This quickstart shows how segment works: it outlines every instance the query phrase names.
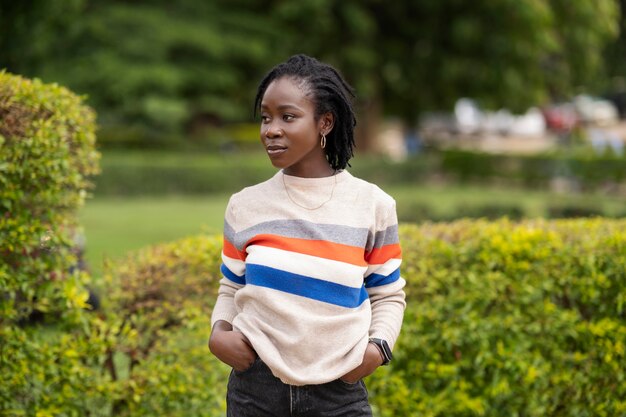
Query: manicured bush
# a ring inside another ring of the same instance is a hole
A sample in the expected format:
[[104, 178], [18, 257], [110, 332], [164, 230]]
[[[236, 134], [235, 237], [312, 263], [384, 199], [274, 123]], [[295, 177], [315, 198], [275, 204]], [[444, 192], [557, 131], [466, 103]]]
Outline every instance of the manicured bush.
[[[626, 185], [626, 158], [614, 156], [582, 155], [498, 155], [456, 150], [428, 151], [400, 162], [396, 162], [380, 157], [358, 154], [349, 169], [354, 175], [379, 185], [386, 190], [389, 186], [431, 183], [469, 183], [541, 190], [550, 190], [559, 181], [576, 190], [618, 195]], [[97, 178], [97, 191], [99, 195], [134, 195], [199, 194], [216, 192], [233, 193], [246, 186], [257, 183], [271, 176], [275, 171], [263, 153], [219, 152], [215, 150], [180, 152], [136, 152], [106, 151], [102, 162], [103, 174]]]
[[[90, 185], [90, 177], [98, 172], [98, 154], [95, 149], [95, 113], [82, 103], [82, 99], [64, 88], [0, 72], [0, 379], [0, 409], [4, 415], [62, 416], [87, 415], [86, 410], [99, 411], [108, 400], [104, 394], [106, 382], [95, 367], [104, 356], [103, 333], [87, 331], [92, 318], [86, 315], [88, 292], [86, 287], [89, 277], [77, 267], [75, 234], [79, 231], [76, 212], [82, 205]], [[47, 327], [32, 323], [34, 311], [46, 318]]]
[[454, 223], [401, 228], [405, 260], [404, 273], [408, 281], [408, 310], [392, 368], [371, 377], [370, 390], [383, 416], [413, 415], [448, 416], [480, 415], [485, 416], [521, 415], [532, 416], [617, 416], [626, 413], [626, 377], [623, 366], [626, 360], [626, 221], [589, 220], [508, 222], [462, 221]]
[[565, 178], [575, 186], [586, 191], [592, 191], [604, 186], [624, 185], [626, 181], [626, 158], [622, 156], [610, 155], [594, 155], [592, 151], [582, 155], [572, 154], [503, 155], [457, 150], [446, 150], [441, 152], [441, 160], [438, 168], [441, 173], [456, 181], [465, 182], [497, 183], [530, 187], [548, 187], [554, 178]]
[[117, 336], [115, 347], [110, 352], [121, 394], [113, 406], [115, 416], [218, 416], [225, 408], [225, 380], [229, 370], [209, 353], [207, 345], [210, 328], [210, 312], [217, 296], [221, 247], [221, 239], [215, 237], [197, 236], [166, 244], [150, 247], [130, 255], [126, 260], [111, 268], [105, 276], [107, 300], [104, 309], [110, 321], [124, 324]]
[[258, 150], [260, 148], [259, 125], [255, 123], [240, 123], [225, 125], [214, 123], [201, 127], [189, 126], [190, 133], [186, 134], [173, 132], [170, 130], [156, 129], [136, 124], [132, 125], [105, 125], [101, 127], [98, 137], [99, 146], [106, 151], [111, 150], [129, 150], [160, 151], [169, 150], [175, 152], [220, 152]]
[[[394, 361], [367, 379], [371, 400], [378, 416], [494, 416], [511, 415], [542, 416], [614, 416], [626, 413], [626, 377], [623, 371], [626, 352], [626, 220], [585, 219], [550, 221], [459, 221], [447, 224], [402, 225], [401, 230], [408, 306]], [[219, 281], [219, 239], [215, 237], [194, 237], [144, 250], [111, 268], [107, 282], [111, 296], [106, 310], [117, 312], [135, 336], [117, 346], [120, 384], [125, 384], [115, 407], [115, 415], [208, 415], [222, 415], [228, 368], [214, 359], [205, 345], [210, 331], [208, 321]], [[139, 354], [132, 351], [143, 345]]]
[[403, 200], [397, 201], [398, 217], [401, 222], [412, 223], [419, 223], [431, 221], [451, 221], [462, 218], [482, 218], [495, 220], [499, 218], [506, 217], [513, 220], [520, 219], [524, 216], [523, 209], [517, 206], [501, 204], [486, 204], [478, 206], [470, 205], [459, 205], [453, 208], [452, 214], [444, 215], [435, 212], [427, 205], [423, 203], [410, 203], [405, 205]]
[[[261, 152], [212, 152], [208, 151], [176, 152], [149, 151], [144, 152], [111, 150], [104, 153], [102, 164], [102, 175], [96, 179], [98, 195], [112, 195], [123, 196], [175, 194], [202, 194], [218, 192], [232, 193], [271, 177], [276, 171], [265, 154]], [[436, 158], [430, 155], [400, 163], [395, 163], [383, 158], [363, 156], [354, 160], [350, 171], [355, 175], [382, 185], [396, 183], [403, 184], [423, 181], [436, 172]]]
[[602, 216], [602, 212], [601, 208], [592, 206], [594, 204], [587, 204], [585, 205], [576, 206], [572, 205], [553, 205], [548, 208], [548, 214], [550, 218], [565, 218], [588, 217], [593, 217]]
[[[0, 78], [0, 306], [0, 411], [7, 416], [223, 416], [228, 368], [208, 352], [209, 321], [218, 288], [221, 241], [218, 236], [197, 236], [144, 249], [111, 266], [101, 284], [102, 308], [97, 315], [85, 314], [88, 276], [77, 271], [72, 236], [76, 226], [76, 211], [83, 202], [90, 176], [97, 172], [97, 154], [94, 149], [93, 114], [75, 95], [62, 88], [1, 73]], [[626, 414], [626, 239], [626, 220], [597, 219], [544, 221], [459, 221], [448, 224], [403, 225], [401, 229], [408, 308], [393, 362], [367, 379], [376, 416], [522, 416], [616, 416]], [[24, 322], [35, 309], [55, 319], [43, 325]]]
[[79, 276], [70, 272], [75, 261], [73, 236], [78, 231], [77, 211], [82, 205], [90, 185], [90, 177], [98, 172], [98, 154], [95, 149], [95, 115], [92, 110], [82, 104], [82, 100], [61, 86], [47, 85], [5, 73], [0, 73], [0, 286], [4, 295], [0, 301], [1, 323], [14, 322], [25, 317], [35, 309], [48, 312], [66, 313], [72, 310], [68, 305], [84, 307], [86, 293], [75, 282]]
[[142, 195], [185, 194], [230, 193], [271, 176], [275, 171], [265, 155], [229, 154], [224, 155], [196, 152], [177, 153], [165, 152], [115, 152], [104, 153], [102, 164], [102, 175], [98, 177], [96, 187], [98, 195], [134, 196]]

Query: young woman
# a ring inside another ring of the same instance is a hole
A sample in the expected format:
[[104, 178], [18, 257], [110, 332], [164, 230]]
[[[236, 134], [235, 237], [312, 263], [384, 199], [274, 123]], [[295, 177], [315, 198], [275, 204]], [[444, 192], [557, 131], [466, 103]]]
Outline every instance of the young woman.
[[260, 140], [273, 165], [280, 170], [269, 180], [245, 189], [231, 197], [225, 214], [222, 274], [218, 297], [212, 316], [212, 331], [208, 345], [215, 356], [233, 368], [229, 378], [227, 400], [228, 416], [371, 416], [371, 411], [363, 378], [391, 360], [391, 351], [400, 331], [405, 307], [404, 281], [399, 272], [401, 257], [394, 200], [376, 186], [354, 177], [345, 168], [353, 155], [355, 118], [352, 106], [352, 89], [332, 67], [306, 55], [297, 55], [272, 69], [260, 83], [254, 107], [261, 116]]

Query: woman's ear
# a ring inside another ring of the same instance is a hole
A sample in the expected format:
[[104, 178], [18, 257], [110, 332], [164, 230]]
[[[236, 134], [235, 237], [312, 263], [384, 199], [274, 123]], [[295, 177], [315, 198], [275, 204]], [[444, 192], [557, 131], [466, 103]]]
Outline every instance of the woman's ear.
[[324, 135], [328, 135], [332, 130], [334, 126], [334, 116], [332, 112], [327, 112], [320, 117], [319, 125], [320, 131], [320, 133]]

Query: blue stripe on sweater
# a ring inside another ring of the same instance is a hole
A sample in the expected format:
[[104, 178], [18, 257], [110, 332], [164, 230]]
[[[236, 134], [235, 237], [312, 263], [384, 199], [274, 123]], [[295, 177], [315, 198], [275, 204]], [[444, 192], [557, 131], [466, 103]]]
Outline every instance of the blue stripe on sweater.
[[347, 308], [355, 308], [360, 306], [369, 297], [364, 287], [356, 288], [288, 272], [265, 266], [253, 264], [248, 264], [246, 271], [246, 280], [247, 284], [255, 285], [273, 289], [287, 293]]
[[238, 275], [233, 272], [229, 269], [227, 268], [225, 264], [222, 264], [220, 268], [221, 271], [224, 276], [237, 284], [241, 285], [245, 285], [246, 283], [246, 277], [245, 275], [241, 276]]
[[365, 287], [368, 288], [376, 287], [384, 285], [390, 284], [396, 281], [400, 278], [400, 268], [398, 268], [388, 275], [373, 274], [375, 273], [370, 274], [365, 280]]

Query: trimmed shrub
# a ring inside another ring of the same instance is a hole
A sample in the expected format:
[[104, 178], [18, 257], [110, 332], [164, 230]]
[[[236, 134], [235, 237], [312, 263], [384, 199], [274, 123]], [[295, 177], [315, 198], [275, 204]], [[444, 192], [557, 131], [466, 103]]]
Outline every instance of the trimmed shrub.
[[[386, 188], [391, 185], [406, 184], [420, 184], [432, 182], [470, 183], [549, 190], [556, 179], [567, 183], [576, 190], [609, 192], [618, 196], [626, 183], [626, 157], [588, 155], [584, 156], [568, 155], [499, 155], [457, 150], [442, 150], [422, 153], [401, 162], [395, 162], [385, 158], [359, 154], [349, 169], [354, 175]], [[157, 195], [169, 193], [194, 194], [217, 192], [231, 193], [270, 177], [275, 171], [263, 153], [196, 152], [151, 152], [146, 155], [130, 151], [123, 152], [115, 151], [106, 152], [103, 159], [103, 174], [98, 179], [97, 187], [99, 195]]]
[[107, 303], [103, 305], [110, 321], [124, 324], [117, 336], [117, 345], [109, 352], [121, 393], [113, 406], [114, 416], [220, 416], [225, 408], [225, 383], [229, 369], [210, 354], [207, 345], [210, 328], [210, 312], [217, 296], [221, 247], [221, 239], [215, 237], [197, 236], [166, 244], [150, 247], [130, 255], [127, 259], [109, 270], [105, 277], [106, 283]]
[[[100, 410], [107, 401], [103, 380], [94, 366], [102, 359], [103, 347], [100, 332], [87, 332], [90, 319], [84, 312], [89, 295], [85, 285], [90, 277], [78, 269], [74, 235], [78, 230], [77, 211], [82, 205], [90, 185], [89, 177], [98, 172], [98, 154], [95, 149], [95, 114], [74, 94], [62, 87], [25, 79], [0, 71], [0, 350], [0, 410], [6, 416], [21, 415], [53, 416], [98, 415], [84, 412]], [[55, 321], [44, 328], [31, 323], [32, 312], [38, 312]]]
[[[403, 225], [400, 229], [405, 259], [403, 273], [408, 283], [406, 290], [408, 305], [402, 332], [390, 367], [382, 367], [366, 381], [377, 416], [500, 416], [504, 415], [559, 416], [623, 415], [626, 411], [626, 378], [622, 369], [626, 354], [626, 220], [579, 219], [551, 221], [459, 221], [448, 224]], [[106, 311], [117, 311], [134, 336], [117, 346], [118, 379], [125, 388], [120, 389], [114, 415], [128, 416], [167, 415], [223, 415], [228, 368], [208, 353], [209, 318], [218, 285], [220, 242], [217, 237], [196, 237], [146, 249], [111, 268], [107, 283], [111, 296]]]
[[78, 229], [77, 210], [83, 203], [90, 184], [89, 177], [98, 172], [98, 154], [95, 149], [95, 115], [92, 110], [82, 104], [82, 100], [61, 86], [47, 85], [5, 73], [0, 73], [0, 286], [4, 295], [0, 300], [0, 323], [15, 322], [36, 310], [66, 314], [85, 306], [87, 293], [78, 284], [80, 275], [70, 271], [76, 262], [73, 238]]
[[565, 178], [574, 183], [583, 190], [592, 191], [608, 185], [623, 185], [626, 181], [626, 158], [618, 156], [604, 155], [594, 155], [592, 151], [582, 155], [543, 154], [539, 155], [503, 155], [457, 150], [446, 150], [441, 152], [441, 160], [438, 167], [440, 172], [456, 181], [465, 182], [476, 182], [487, 183], [492, 182], [529, 187], [549, 187], [550, 181], [556, 178]]
[[602, 212], [601, 208], [595, 207], [592, 205], [588, 204], [584, 206], [568, 205], [555, 205], [548, 207], [548, 214], [550, 218], [566, 218], [589, 217], [593, 217], [602, 216]]
[[[109, 151], [104, 154], [102, 164], [103, 175], [97, 178], [98, 195], [121, 195], [203, 194], [219, 192], [224, 193], [232, 193], [271, 177], [276, 171], [264, 153], [258, 152], [250, 153], [238, 152], [228, 153], [204, 152], [163, 152]], [[414, 183], [424, 180], [435, 171], [434, 158], [430, 156], [419, 158], [403, 163], [394, 163], [383, 158], [363, 156], [354, 161], [354, 167], [349, 169], [355, 175], [381, 185], [395, 183]]]
[[98, 178], [97, 185], [98, 195], [117, 195], [122, 196], [180, 194], [230, 193], [272, 176], [275, 170], [264, 155], [228, 154], [227, 156], [196, 152], [188, 153], [141, 152], [110, 152], [104, 154], [102, 166], [103, 175]]
[[624, 372], [626, 348], [626, 221], [589, 220], [508, 222], [460, 221], [455, 223], [401, 228], [405, 259], [404, 273], [408, 281], [408, 309], [394, 364], [371, 378], [370, 391], [383, 416], [414, 415], [447, 416], [482, 415], [572, 416], [623, 415], [626, 411], [626, 378]]

